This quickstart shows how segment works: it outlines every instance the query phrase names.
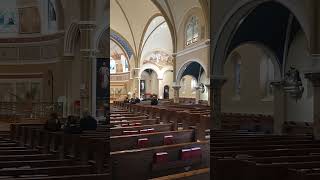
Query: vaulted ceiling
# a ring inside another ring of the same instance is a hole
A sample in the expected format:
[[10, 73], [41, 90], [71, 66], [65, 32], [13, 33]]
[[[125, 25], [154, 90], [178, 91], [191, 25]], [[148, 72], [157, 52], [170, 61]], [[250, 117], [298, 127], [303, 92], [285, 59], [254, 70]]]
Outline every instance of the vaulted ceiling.
[[[195, 7], [203, 7], [207, 8], [210, 6], [206, 6], [209, 2], [206, 0], [138, 0], [140, 1], [132, 0], [110, 0], [110, 15], [111, 19], [110, 22], [111, 30], [115, 31], [126, 39], [132, 48], [135, 55], [139, 54], [141, 46], [140, 44], [143, 42], [145, 32], [149, 23], [155, 16], [160, 15], [164, 17], [170, 29], [173, 36], [173, 47], [175, 43], [176, 31], [182, 22], [187, 12], [191, 9]], [[202, 11], [205, 13], [208, 13], [207, 9]]]

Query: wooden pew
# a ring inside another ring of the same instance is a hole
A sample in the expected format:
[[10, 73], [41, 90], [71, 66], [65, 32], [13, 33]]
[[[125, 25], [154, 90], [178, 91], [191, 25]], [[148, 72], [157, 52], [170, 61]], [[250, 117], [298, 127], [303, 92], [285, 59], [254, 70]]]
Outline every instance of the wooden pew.
[[147, 138], [148, 140], [146, 147], [151, 147], [160, 146], [164, 145], [164, 137], [167, 136], [172, 136], [173, 143], [176, 144], [182, 143], [193, 142], [195, 141], [194, 132], [193, 130], [184, 130], [182, 131], [171, 131], [157, 132], [149, 134], [139, 134], [135, 135], [119, 136], [114, 136], [110, 138], [111, 151], [117, 151], [142, 148], [138, 146], [138, 143], [139, 139], [143, 139]]
[[[185, 171], [185, 168], [196, 169], [204, 168], [209, 166], [209, 144], [206, 140], [206, 142], [201, 142], [185, 143], [165, 146], [161, 146], [142, 149], [121, 151], [115, 152], [111, 152], [112, 166], [113, 174], [113, 179], [122, 180], [128, 179], [137, 180], [145, 179], [163, 176], [170, 174], [180, 173]], [[181, 160], [181, 149], [194, 148], [199, 146], [201, 149], [201, 158], [192, 160]], [[155, 153], [166, 152], [168, 153], [168, 161], [161, 162], [155, 163], [154, 161]], [[133, 164], [136, 168], [131, 168]], [[126, 173], [123, 172], [124, 168]]]

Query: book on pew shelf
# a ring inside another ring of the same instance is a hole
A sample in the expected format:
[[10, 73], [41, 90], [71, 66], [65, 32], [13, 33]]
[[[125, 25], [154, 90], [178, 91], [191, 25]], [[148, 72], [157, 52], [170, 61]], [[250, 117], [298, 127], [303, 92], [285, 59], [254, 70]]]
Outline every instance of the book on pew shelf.
[[140, 148], [144, 148], [148, 146], [149, 140], [148, 138], [140, 138], [142, 139], [138, 139], [138, 147]]
[[173, 135], [166, 135], [168, 136], [164, 136], [164, 145], [169, 145], [174, 144], [174, 142]]
[[181, 160], [190, 160], [191, 158], [191, 149], [182, 149], [181, 152]]
[[158, 152], [160, 153], [155, 153], [154, 159], [154, 163], [156, 164], [169, 162], [168, 161], [168, 153], [166, 152]]

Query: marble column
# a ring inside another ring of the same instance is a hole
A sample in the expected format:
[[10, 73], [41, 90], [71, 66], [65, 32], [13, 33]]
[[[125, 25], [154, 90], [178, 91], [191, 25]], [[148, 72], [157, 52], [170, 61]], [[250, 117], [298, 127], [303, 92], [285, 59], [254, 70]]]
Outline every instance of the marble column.
[[212, 105], [211, 104], [210, 99], [211, 95], [210, 97], [211, 88], [210, 90], [211, 87], [210, 84], [205, 84], [207, 90], [208, 96], [208, 106]]
[[320, 72], [317, 72], [313, 73], [307, 73], [305, 74], [305, 78], [309, 79], [312, 83], [313, 87], [313, 133], [314, 137], [316, 140], [320, 140]]
[[179, 91], [181, 87], [180, 85], [175, 85], [171, 87], [174, 89], [174, 103], [179, 103]]
[[211, 95], [212, 98], [211, 99], [213, 103], [213, 106], [211, 106], [212, 115], [213, 127], [210, 128], [213, 129], [221, 129], [222, 116], [221, 107], [221, 90], [226, 81], [226, 78], [224, 77], [215, 77], [211, 79], [212, 91], [209, 92], [213, 93]]
[[283, 81], [278, 81], [276, 82], [272, 82], [271, 84], [274, 90], [274, 101], [273, 99], [274, 107], [274, 112], [273, 117], [274, 115], [273, 129], [273, 133], [277, 135], [281, 135], [283, 132], [283, 125], [287, 118], [286, 117], [286, 94], [283, 88], [284, 88], [284, 86]]

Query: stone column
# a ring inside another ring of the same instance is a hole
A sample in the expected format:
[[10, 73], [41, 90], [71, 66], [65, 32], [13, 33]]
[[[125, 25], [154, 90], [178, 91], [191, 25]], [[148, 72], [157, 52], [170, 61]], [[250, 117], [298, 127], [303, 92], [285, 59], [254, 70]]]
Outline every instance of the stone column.
[[222, 119], [221, 114], [222, 116], [221, 107], [221, 90], [226, 81], [226, 78], [224, 77], [215, 77], [211, 79], [211, 83], [213, 91], [209, 91], [212, 93], [211, 96], [211, 105], [213, 102], [213, 106], [211, 106], [212, 115], [213, 127], [210, 128], [213, 129], [221, 129], [221, 123]]
[[[139, 75], [140, 73], [140, 68], [134, 68], [133, 71], [133, 87], [134, 87], [133, 89], [132, 96], [133, 98], [137, 97], [140, 97], [141, 96], [140, 91], [140, 81], [141, 79]], [[136, 96], [134, 97], [133, 96], [134, 94]]]
[[179, 91], [181, 87], [180, 85], [175, 85], [171, 87], [174, 89], [174, 103], [179, 103]]
[[211, 90], [209, 89], [211, 88], [210, 84], [205, 84], [206, 88], [207, 88], [208, 96], [208, 106], [212, 105], [211, 104], [210, 99], [211, 96], [210, 95]]
[[72, 63], [73, 57], [71, 56], [65, 56], [64, 55], [63, 60], [65, 71], [65, 91], [66, 101], [64, 107], [65, 105], [66, 110], [66, 114], [67, 116], [72, 115], [73, 105], [72, 90], [72, 72], [73, 68], [72, 67]]
[[320, 72], [315, 72], [317, 73], [307, 73], [305, 74], [305, 78], [309, 79], [312, 82], [313, 86], [313, 133], [314, 137], [316, 140], [320, 140]]
[[164, 88], [163, 79], [158, 79], [158, 97], [159, 99], [163, 99], [164, 97], [163, 98], [164, 92]]
[[278, 81], [276, 82], [272, 82], [271, 84], [274, 90], [274, 112], [273, 117], [274, 115], [273, 128], [273, 133], [277, 135], [281, 135], [283, 132], [283, 125], [287, 118], [286, 117], [286, 94], [283, 88], [284, 86], [283, 82], [282, 81]]
[[196, 89], [196, 95], [195, 100], [195, 104], [199, 104], [200, 96], [201, 94], [200, 90], [200, 86], [198, 86], [194, 89]]
[[93, 36], [93, 30], [94, 32], [96, 26], [94, 23], [86, 22], [79, 22], [80, 34], [80, 52], [81, 68], [80, 75], [81, 79], [80, 90], [80, 108], [81, 114], [85, 111], [89, 111], [89, 112], [93, 109], [91, 108], [92, 104], [91, 101], [92, 99], [91, 95], [92, 89], [92, 65], [93, 61], [95, 58], [95, 51], [92, 46]]

